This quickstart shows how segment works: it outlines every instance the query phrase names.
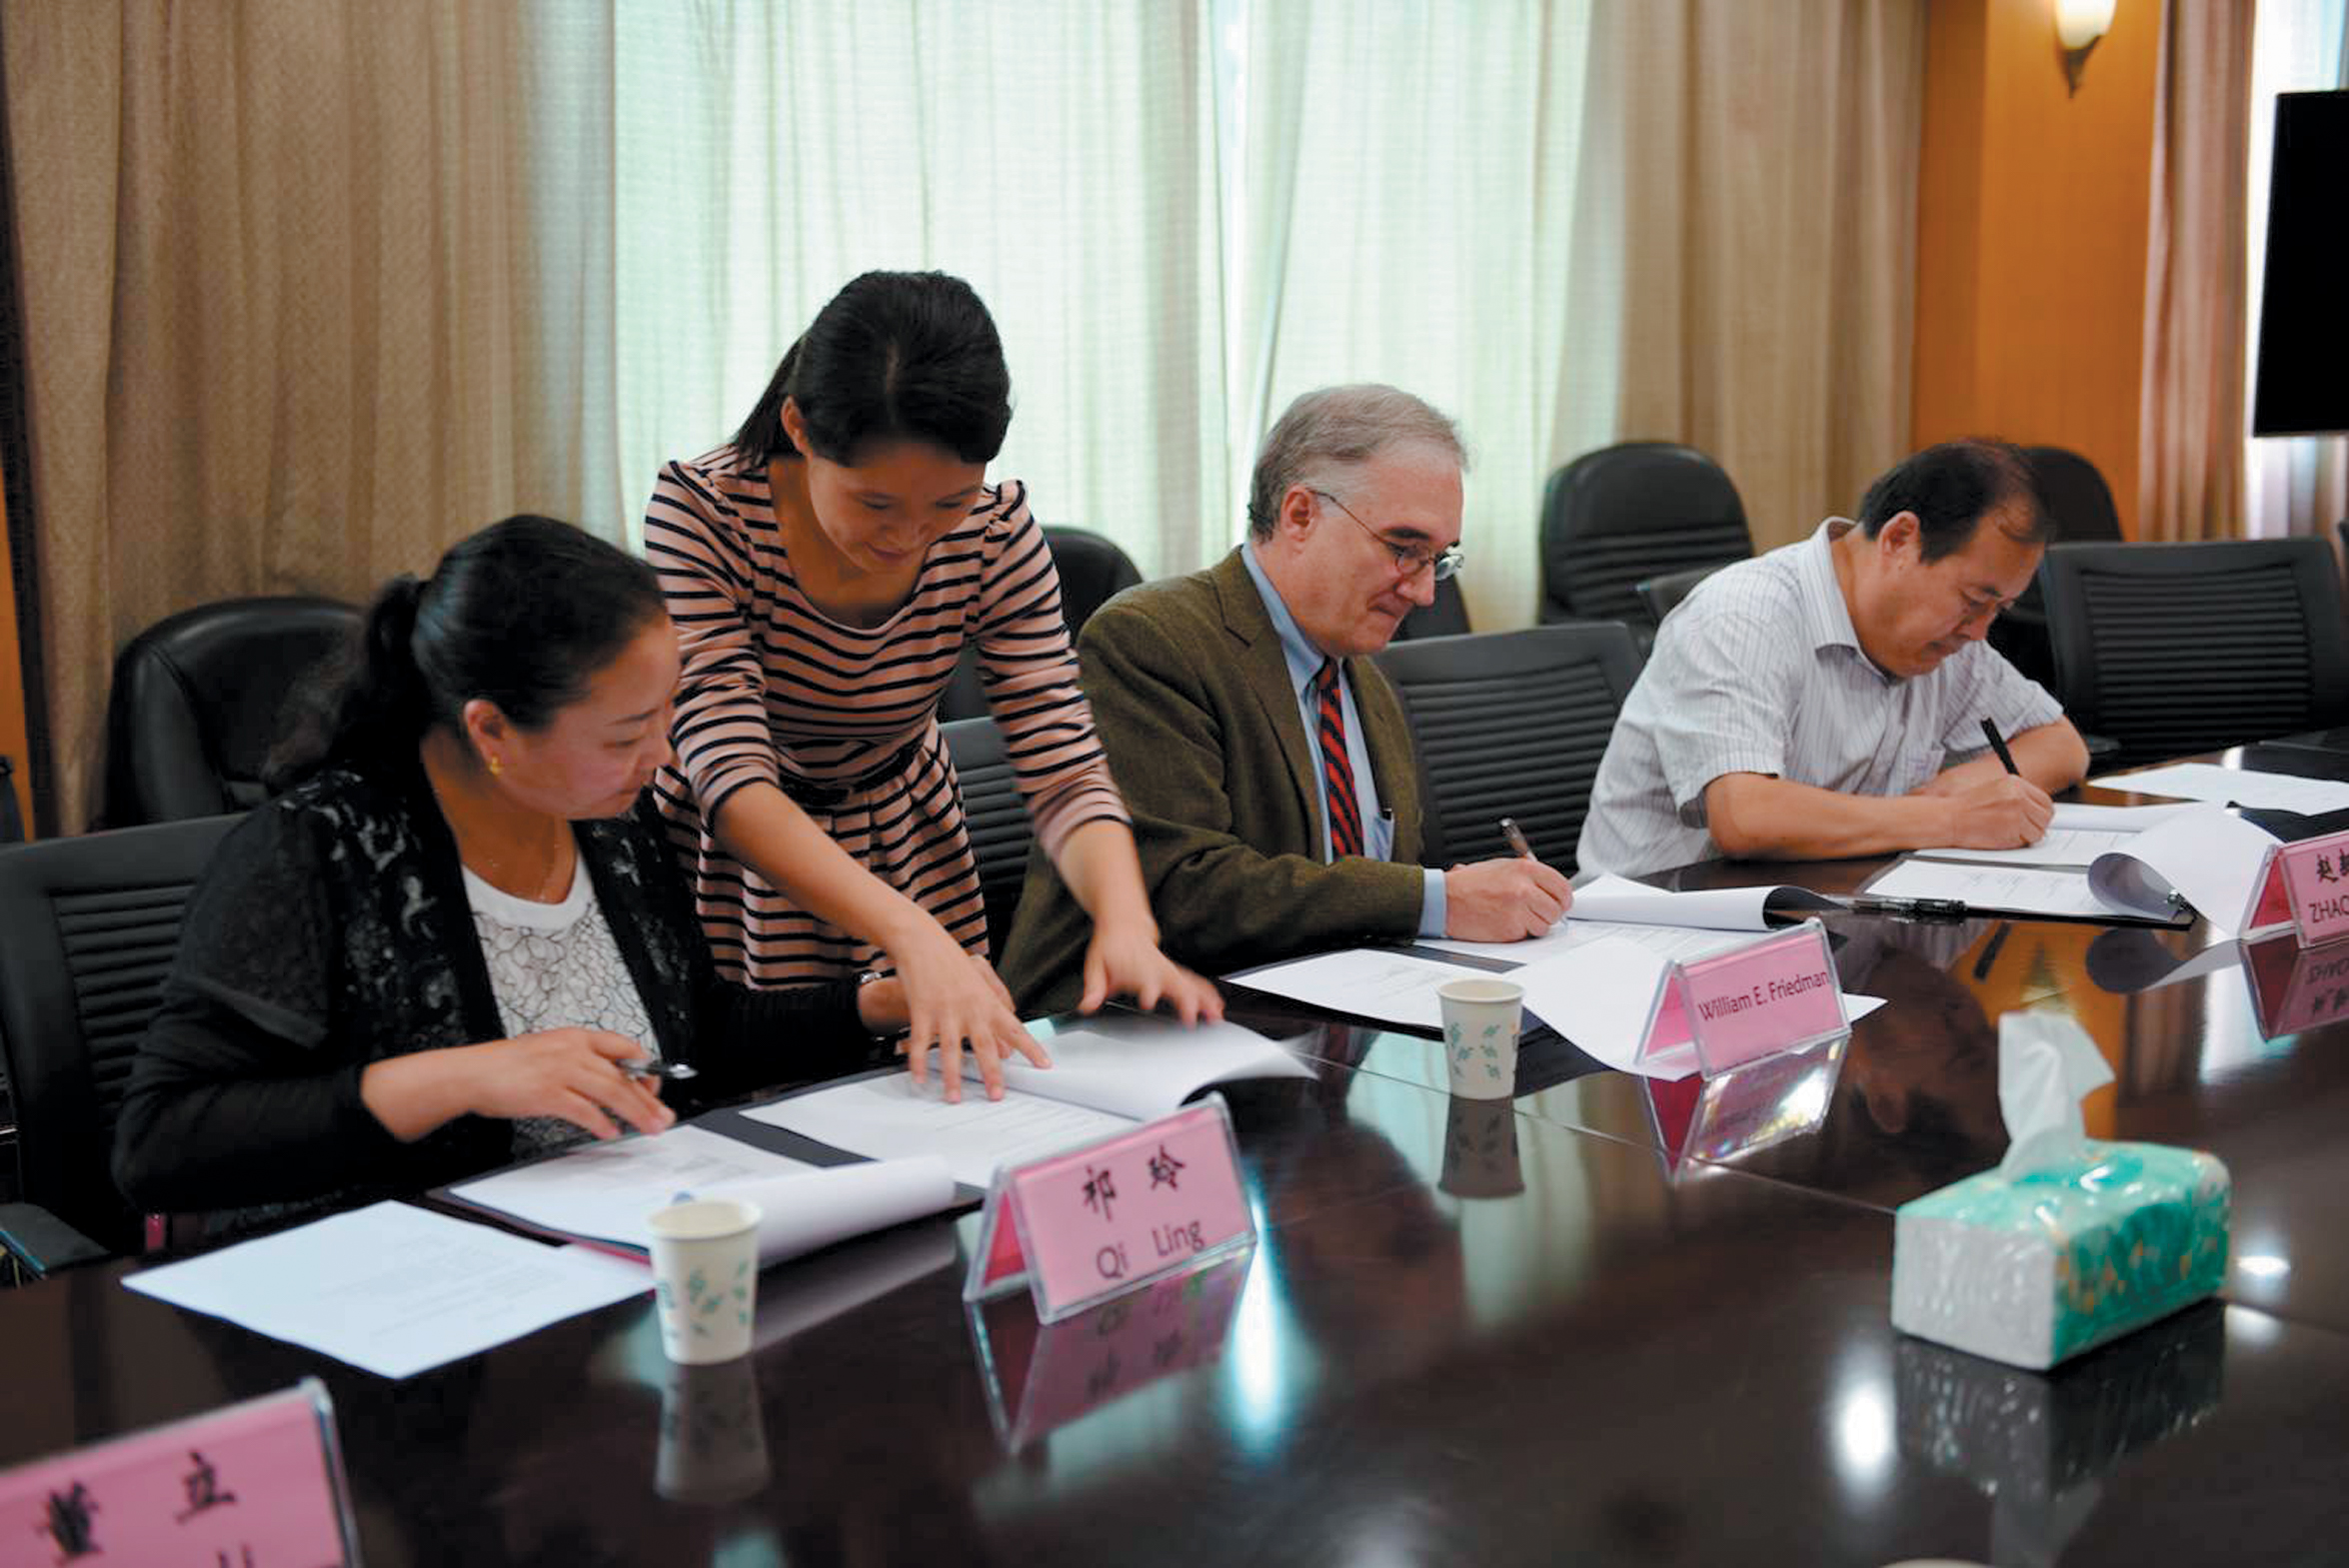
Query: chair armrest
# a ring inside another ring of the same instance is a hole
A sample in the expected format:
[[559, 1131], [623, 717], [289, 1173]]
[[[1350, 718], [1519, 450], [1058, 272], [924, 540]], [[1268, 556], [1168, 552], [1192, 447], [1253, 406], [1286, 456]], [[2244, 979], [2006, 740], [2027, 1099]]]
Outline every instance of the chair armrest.
[[0, 1248], [22, 1271], [38, 1279], [64, 1268], [107, 1260], [110, 1253], [40, 1205], [26, 1202], [0, 1203]]

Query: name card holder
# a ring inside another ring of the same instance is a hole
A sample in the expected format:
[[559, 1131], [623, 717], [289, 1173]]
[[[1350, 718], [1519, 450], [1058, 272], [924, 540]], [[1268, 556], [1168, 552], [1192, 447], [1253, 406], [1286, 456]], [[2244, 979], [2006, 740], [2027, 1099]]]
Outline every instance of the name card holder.
[[1007, 1452], [1018, 1453], [1049, 1433], [1145, 1387], [1216, 1359], [1226, 1341], [1253, 1259], [1252, 1250], [1239, 1250], [1183, 1275], [1162, 1277], [1131, 1293], [1098, 1304], [1055, 1324], [1044, 1324], [1016, 1302], [974, 1303], [965, 1307], [984, 1371], [993, 1424]]
[[320, 1380], [308, 1377], [291, 1389], [0, 1472], [0, 1568], [67, 1562], [227, 1564], [232, 1568], [356, 1568], [361, 1559], [330, 1397]]
[[1817, 1044], [1848, 1030], [1839, 979], [1824, 925], [1814, 918], [1721, 953], [1666, 964], [1644, 1028], [1638, 1059], [1647, 1064], [1684, 1067], [1690, 1054], [1706, 1079], [1746, 1063]]
[[966, 1302], [988, 1299], [1028, 1284], [1039, 1321], [1052, 1324], [1103, 1301], [1253, 1245], [1257, 1231], [1242, 1183], [1231, 1121], [1219, 1094], [1171, 1115], [1075, 1148], [998, 1171], [988, 1195], [964, 1293]]
[[2302, 947], [2349, 937], [2349, 830], [2271, 846], [2265, 852], [2239, 932], [2247, 937], [2291, 925]]

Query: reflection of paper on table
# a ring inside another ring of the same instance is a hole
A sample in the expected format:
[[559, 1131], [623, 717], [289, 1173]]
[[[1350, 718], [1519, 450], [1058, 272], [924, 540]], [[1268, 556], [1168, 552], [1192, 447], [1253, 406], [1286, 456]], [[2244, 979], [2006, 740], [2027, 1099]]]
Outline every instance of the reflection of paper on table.
[[1339, 1013], [1434, 1031], [1442, 1027], [1436, 986], [1456, 978], [1490, 977], [1488, 970], [1425, 959], [1385, 949], [1361, 948], [1321, 954], [1226, 976], [1233, 983]]
[[2129, 848], [2140, 837], [2139, 831], [2051, 827], [2037, 843], [2017, 848], [1996, 849], [1944, 846], [1922, 848], [1912, 852], [1920, 858], [1957, 859], [1984, 863], [2057, 865], [2084, 869], [2100, 855]]
[[2172, 764], [2135, 774], [2115, 775], [2091, 782], [2097, 785], [2118, 790], [2225, 804], [2229, 802], [2251, 807], [2289, 810], [2311, 815], [2349, 807], [2349, 784], [2266, 772], [2235, 770], [2204, 763]]
[[697, 1191], [719, 1183], [810, 1171], [816, 1167], [697, 1126], [680, 1125], [658, 1134], [585, 1145], [561, 1155], [452, 1186], [450, 1196], [539, 1228], [640, 1248], [650, 1246], [641, 1221], [652, 1209], [667, 1204], [681, 1191]]
[[642, 1267], [578, 1249], [562, 1249], [398, 1202], [387, 1201], [126, 1277], [130, 1289], [327, 1355], [388, 1378], [403, 1378], [501, 1344], [563, 1319], [647, 1292], [650, 1277]]
[[1002, 1162], [1018, 1163], [1133, 1127], [1132, 1118], [1008, 1089], [1002, 1101], [990, 1101], [970, 1083], [960, 1104], [944, 1100], [934, 1073], [926, 1087], [917, 1087], [907, 1073], [893, 1073], [851, 1081], [742, 1110], [742, 1115], [874, 1159], [932, 1154], [940, 1157], [957, 1181], [985, 1188]]

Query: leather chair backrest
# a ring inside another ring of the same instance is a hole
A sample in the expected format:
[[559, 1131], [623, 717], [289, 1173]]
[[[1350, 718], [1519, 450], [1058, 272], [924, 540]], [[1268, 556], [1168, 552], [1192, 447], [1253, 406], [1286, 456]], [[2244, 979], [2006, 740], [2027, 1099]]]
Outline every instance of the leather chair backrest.
[[39, 841], [0, 849], [0, 1040], [15, 1098], [22, 1193], [109, 1250], [132, 1253], [140, 1245], [140, 1219], [114, 1187], [109, 1168], [114, 1130], [133, 1058], [176, 950], [182, 911], [193, 886], [239, 815], [217, 816]]
[[1646, 580], [1637, 585], [1637, 592], [1651, 620], [1659, 628], [1666, 616], [1682, 602], [1696, 586], [1721, 568], [1718, 564], [1688, 569]]
[[2023, 449], [2032, 470], [2043, 506], [2054, 522], [2056, 541], [2067, 543], [2118, 543], [2124, 538], [2110, 488], [2092, 462], [2065, 448], [2041, 446]]
[[[1060, 581], [1063, 615], [1073, 642], [1091, 615], [1118, 593], [1143, 581], [1141, 572], [1120, 547], [1106, 537], [1084, 529], [1050, 526], [1043, 530]], [[940, 718], [951, 723], [989, 715], [975, 646], [967, 643], [941, 702]]]
[[2054, 690], [2077, 728], [2117, 741], [2123, 767], [2349, 723], [2349, 629], [2344, 628], [2338, 570], [2327, 541], [2305, 538], [2168, 544], [2058, 544], [2050, 547], [2038, 573], [2052, 646]]
[[263, 799], [262, 773], [298, 687], [345, 648], [361, 626], [362, 612], [349, 605], [321, 597], [232, 599], [171, 616], [131, 641], [117, 661], [108, 719], [109, 758], [106, 820], [112, 827], [181, 819], [247, 808]]
[[1544, 590], [1541, 621], [1614, 620], [1653, 629], [1635, 589], [1641, 581], [1698, 567], [1716, 566], [1753, 556], [1753, 542], [1741, 502], [1726, 474], [1703, 453], [1671, 442], [1631, 442], [1585, 454], [1553, 473], [1545, 490], [1539, 533]]
[[1378, 665], [1399, 691], [1408, 714], [1428, 803], [1425, 862], [1436, 866], [1511, 853], [1498, 825], [1501, 816], [1513, 817], [1543, 859], [1569, 869], [1600, 760], [1642, 662], [1628, 629], [1618, 623], [1594, 623], [1393, 644], [1376, 656]]
[[1002, 733], [992, 718], [981, 717], [950, 722], [941, 726], [959, 781], [967, 828], [973, 844], [986, 906], [991, 951], [1000, 955], [1018, 904], [1035, 833]]
[[1465, 635], [1472, 631], [1457, 577], [1436, 584], [1433, 602], [1410, 611], [1395, 629], [1394, 639], [1399, 641]]

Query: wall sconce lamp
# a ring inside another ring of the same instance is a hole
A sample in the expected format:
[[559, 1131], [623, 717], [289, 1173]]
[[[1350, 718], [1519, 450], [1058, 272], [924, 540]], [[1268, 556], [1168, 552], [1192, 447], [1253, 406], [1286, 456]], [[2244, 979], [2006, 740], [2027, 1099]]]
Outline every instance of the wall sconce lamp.
[[2110, 28], [2115, 8], [2115, 0], [2054, 0], [2056, 30], [2061, 48], [2069, 95], [2076, 95], [2087, 55]]

